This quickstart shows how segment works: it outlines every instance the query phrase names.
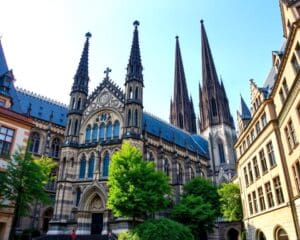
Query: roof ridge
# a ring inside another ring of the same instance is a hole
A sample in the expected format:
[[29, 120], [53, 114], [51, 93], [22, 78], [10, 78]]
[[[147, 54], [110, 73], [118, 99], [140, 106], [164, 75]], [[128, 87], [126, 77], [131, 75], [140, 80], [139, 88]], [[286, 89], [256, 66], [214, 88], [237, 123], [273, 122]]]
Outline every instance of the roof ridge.
[[143, 112], [144, 112], [157, 120], [158, 120], [169, 125], [177, 130], [178, 130], [191, 136], [193, 136], [193, 134], [192, 134], [187, 131], [185, 131], [185, 130], [178, 127], [174, 125], [159, 117], [155, 115], [154, 114], [144, 110]]
[[17, 87], [15, 87], [17, 91], [30, 96], [49, 102], [50, 104], [57, 105], [60, 107], [64, 108], [68, 108], [67, 104], [65, 104], [56, 100], [52, 99], [48, 97], [44, 96], [41, 95], [26, 89], [19, 87], [15, 86]]

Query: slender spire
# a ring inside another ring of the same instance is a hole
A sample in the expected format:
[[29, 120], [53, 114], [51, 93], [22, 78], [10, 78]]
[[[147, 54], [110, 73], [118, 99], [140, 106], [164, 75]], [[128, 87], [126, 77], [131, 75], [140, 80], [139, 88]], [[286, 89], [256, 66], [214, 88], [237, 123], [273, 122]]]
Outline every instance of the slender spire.
[[175, 63], [174, 82], [174, 102], [176, 101], [182, 104], [187, 98], [188, 100], [188, 94], [187, 87], [184, 70], [181, 54], [181, 52], [179, 42], [179, 38], [180, 37], [176, 36], [176, 40], [175, 57]]
[[2, 46], [1, 39], [0, 37], [0, 76], [8, 72], [9, 71], [6, 60]]
[[176, 36], [175, 55], [175, 61], [174, 82], [174, 86], [173, 101], [171, 101], [170, 112], [170, 122], [176, 126], [185, 130], [192, 133], [196, 132], [196, 122], [194, 110], [192, 101], [189, 97], [187, 87], [182, 59], [178, 36]]
[[202, 52], [202, 83], [203, 87], [206, 87], [212, 84], [219, 84], [216, 70], [213, 58], [209, 44], [203, 20], [201, 20], [201, 32]]
[[241, 119], [249, 119], [251, 118], [251, 114], [249, 109], [246, 104], [242, 96], [240, 94], [240, 110], [239, 112]]
[[88, 73], [88, 60], [89, 44], [89, 40], [92, 35], [89, 32], [85, 34], [86, 39], [81, 57], [77, 71], [74, 77], [74, 82], [72, 88], [72, 92], [77, 91], [79, 91], [85, 93], [87, 96], [88, 92], [88, 84], [89, 80]]
[[135, 80], [143, 82], [143, 77], [142, 73], [143, 67], [142, 67], [140, 51], [139, 44], [138, 29], [139, 23], [137, 20], [133, 22], [134, 28], [133, 38], [130, 55], [129, 62], [127, 66], [126, 82], [133, 80]]

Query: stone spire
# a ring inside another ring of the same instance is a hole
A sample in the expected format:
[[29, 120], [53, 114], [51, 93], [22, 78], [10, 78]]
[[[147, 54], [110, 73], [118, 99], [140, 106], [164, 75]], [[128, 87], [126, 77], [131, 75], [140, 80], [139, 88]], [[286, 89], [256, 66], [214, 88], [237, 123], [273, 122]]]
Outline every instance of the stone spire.
[[240, 96], [240, 106], [239, 115], [241, 119], [249, 119], [251, 118], [251, 114], [249, 109], [244, 100], [242, 96]]
[[0, 37], [0, 76], [8, 72], [9, 71], [6, 60], [2, 46], [1, 39]]
[[175, 57], [174, 85], [173, 102], [171, 99], [170, 114], [170, 122], [174, 125], [189, 132], [194, 133], [196, 132], [196, 123], [194, 109], [192, 100], [189, 98], [186, 81], [181, 53], [178, 36], [176, 36]]
[[73, 84], [71, 93], [74, 92], [82, 92], [88, 95], [88, 84], [89, 80], [88, 71], [88, 61], [89, 43], [89, 39], [92, 35], [89, 32], [85, 34], [86, 40], [81, 57], [77, 71], [74, 77], [74, 82]]
[[139, 23], [138, 21], [134, 21], [133, 26], [134, 24], [134, 29], [133, 38], [130, 55], [129, 62], [127, 66], [126, 82], [134, 80], [137, 81], [143, 82], [143, 77], [142, 73], [143, 67], [142, 67], [140, 51], [139, 44], [138, 29]]
[[201, 20], [201, 33], [202, 55], [202, 86], [199, 90], [200, 108], [200, 132], [202, 132], [210, 126], [216, 125], [223, 124], [223, 123], [233, 128], [234, 128], [233, 118], [230, 113], [229, 105], [224, 86], [222, 80], [220, 84], [218, 77], [210, 47], [204, 25], [203, 20]]

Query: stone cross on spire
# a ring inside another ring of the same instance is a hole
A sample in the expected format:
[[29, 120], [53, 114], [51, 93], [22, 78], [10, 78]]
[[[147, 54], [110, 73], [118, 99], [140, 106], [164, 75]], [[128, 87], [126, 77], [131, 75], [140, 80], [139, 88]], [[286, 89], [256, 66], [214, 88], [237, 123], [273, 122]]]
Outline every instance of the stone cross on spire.
[[109, 79], [109, 74], [111, 71], [111, 70], [108, 66], [104, 72], [105, 74], [105, 79]]

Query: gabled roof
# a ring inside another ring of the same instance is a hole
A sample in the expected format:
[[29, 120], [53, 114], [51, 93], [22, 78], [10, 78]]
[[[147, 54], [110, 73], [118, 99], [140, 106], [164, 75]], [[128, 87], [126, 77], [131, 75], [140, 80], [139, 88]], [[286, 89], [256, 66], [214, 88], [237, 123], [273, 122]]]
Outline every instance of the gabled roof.
[[193, 135], [166, 122], [148, 113], [143, 112], [143, 129], [148, 133], [161, 138], [171, 143], [176, 142], [174, 143], [181, 147], [186, 148], [191, 151], [196, 152], [207, 159], [209, 155], [208, 150], [208, 143], [205, 139], [200, 136], [195, 134]]
[[251, 114], [249, 109], [244, 100], [242, 96], [240, 96], [240, 110], [239, 112], [241, 119], [249, 119], [251, 118]]

